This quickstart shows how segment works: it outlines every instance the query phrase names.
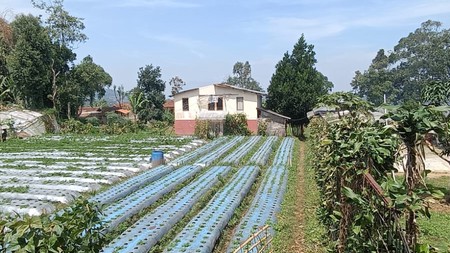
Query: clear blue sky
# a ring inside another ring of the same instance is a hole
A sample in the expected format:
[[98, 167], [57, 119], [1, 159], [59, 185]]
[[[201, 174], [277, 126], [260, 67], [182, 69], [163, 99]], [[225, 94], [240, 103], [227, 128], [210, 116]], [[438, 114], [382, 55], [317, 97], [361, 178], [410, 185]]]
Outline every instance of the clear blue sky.
[[[185, 89], [224, 81], [231, 74], [234, 63], [238, 61], [250, 61], [253, 78], [260, 82], [264, 89], [267, 89], [276, 64], [287, 50], [291, 51], [301, 34], [305, 35], [307, 43], [314, 45], [318, 64], [315, 66], [335, 84], [334, 91], [351, 90], [350, 83], [356, 70], [366, 70], [379, 49], [392, 50], [400, 38], [404, 37], [419, 27], [421, 23], [429, 19], [442, 22], [445, 28], [450, 28], [450, 0], [444, 0], [241, 0], [103, 0], [65, 0], [65, 9], [72, 15], [84, 18], [85, 32], [89, 39], [86, 43], [80, 44], [75, 51], [79, 61], [88, 54], [113, 77], [113, 84], [124, 85], [127, 90], [135, 86], [139, 67], [151, 64], [161, 67], [163, 78], [168, 86], [170, 78], [177, 75], [187, 82]], [[9, 20], [13, 14], [24, 13], [40, 14], [40, 12], [32, 7], [30, 0], [0, 0], [0, 11], [5, 12]]]

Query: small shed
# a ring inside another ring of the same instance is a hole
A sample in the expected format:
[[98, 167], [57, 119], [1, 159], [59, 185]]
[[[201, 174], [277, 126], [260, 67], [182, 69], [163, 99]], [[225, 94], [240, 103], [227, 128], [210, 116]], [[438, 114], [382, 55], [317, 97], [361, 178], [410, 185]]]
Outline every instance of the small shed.
[[262, 108], [257, 108], [258, 114], [259, 124], [267, 124], [267, 127], [266, 134], [269, 135], [286, 136], [287, 132], [287, 128], [288, 124], [291, 119], [291, 118], [280, 114], [270, 110]]

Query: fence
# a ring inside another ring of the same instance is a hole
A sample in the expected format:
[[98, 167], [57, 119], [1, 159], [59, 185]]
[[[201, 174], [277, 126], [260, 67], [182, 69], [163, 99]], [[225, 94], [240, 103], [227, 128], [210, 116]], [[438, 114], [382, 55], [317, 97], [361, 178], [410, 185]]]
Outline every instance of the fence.
[[245, 241], [235, 250], [234, 249], [233, 253], [272, 253], [272, 240], [273, 238], [271, 233], [270, 232], [270, 225], [266, 225], [263, 227], [258, 231], [253, 234]]
[[408, 245], [405, 235], [405, 229], [401, 224], [400, 220], [398, 216], [399, 211], [389, 206], [391, 200], [385, 196], [381, 187], [375, 180], [369, 172], [364, 175], [364, 180], [368, 185], [371, 191], [377, 198], [383, 202], [382, 208], [379, 208], [379, 212], [375, 216], [375, 224], [376, 229], [374, 229], [379, 236], [378, 242], [379, 246], [376, 252], [410, 253], [412, 252]]

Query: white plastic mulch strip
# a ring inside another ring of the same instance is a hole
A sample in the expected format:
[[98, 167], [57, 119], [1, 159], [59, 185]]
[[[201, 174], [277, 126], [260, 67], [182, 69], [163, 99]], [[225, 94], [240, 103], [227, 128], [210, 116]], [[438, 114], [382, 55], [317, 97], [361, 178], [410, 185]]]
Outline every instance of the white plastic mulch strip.
[[[96, 189], [91, 187], [85, 186], [76, 185], [60, 184], [50, 184], [52, 185], [46, 184], [35, 184], [21, 183], [20, 186], [30, 188], [30, 191], [35, 191], [36, 189], [57, 190], [59, 191], [64, 190], [76, 192], [87, 192], [95, 190]], [[2, 183], [2, 187], [17, 187], [17, 183]]]
[[117, 178], [116, 180], [104, 179], [81, 178], [75, 177], [52, 177], [46, 178], [40, 177], [20, 176], [8, 176], [0, 175], [0, 180], [3, 181], [7, 180], [20, 181], [35, 181], [39, 182], [56, 181], [77, 182], [90, 183], [111, 184], [115, 181], [117, 181]]

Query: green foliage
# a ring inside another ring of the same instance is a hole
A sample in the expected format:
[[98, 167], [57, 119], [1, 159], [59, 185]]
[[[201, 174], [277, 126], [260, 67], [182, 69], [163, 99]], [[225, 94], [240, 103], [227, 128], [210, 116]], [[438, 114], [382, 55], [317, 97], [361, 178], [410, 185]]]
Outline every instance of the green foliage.
[[88, 98], [92, 107], [97, 93], [100, 98], [104, 96], [106, 87], [110, 87], [112, 83], [112, 77], [100, 66], [94, 63], [92, 56], [86, 56], [82, 61], [71, 70], [70, 75], [70, 85], [64, 86], [64, 90], [61, 91], [61, 96], [67, 96], [75, 107], [76, 108], [83, 105], [85, 98]]
[[162, 121], [167, 122], [169, 125], [173, 125], [174, 121], [174, 117], [173, 113], [170, 112], [165, 110], [163, 113]]
[[[435, 82], [447, 83], [450, 78], [450, 70], [447, 66], [450, 55], [448, 48], [450, 37], [450, 29], [443, 29], [440, 22], [429, 20], [421, 24], [421, 27], [400, 40], [392, 52], [386, 55], [383, 49], [379, 51], [368, 70], [363, 73], [357, 71], [352, 83], [353, 89], [361, 96], [366, 97], [368, 101], [372, 102], [377, 106], [383, 103], [383, 95], [386, 94], [388, 103], [395, 104], [399, 104], [408, 100], [420, 98], [426, 86], [431, 85]], [[435, 99], [425, 96], [423, 102], [430, 102], [434, 105]], [[434, 94], [438, 95], [447, 92], [443, 86], [441, 92]], [[436, 99], [440, 102], [444, 102], [441, 98]]]
[[433, 81], [435, 80], [428, 82], [424, 87], [422, 91], [422, 101], [427, 104], [438, 106], [443, 105], [450, 105], [450, 81], [442, 82], [444, 81]]
[[28, 215], [11, 220], [0, 220], [0, 251], [11, 252], [98, 252], [102, 247], [104, 235], [100, 232], [103, 228], [100, 222], [100, 209], [85, 199], [78, 199], [74, 204], [67, 208], [62, 212], [58, 212], [53, 215], [29, 216]]
[[202, 120], [196, 119], [196, 123], [195, 127], [194, 134], [197, 138], [204, 139], [212, 139], [213, 136], [210, 133], [210, 121], [206, 120]]
[[392, 74], [390, 73], [388, 56], [385, 55], [385, 51], [382, 49], [380, 49], [368, 69], [362, 73], [359, 71], [355, 71], [355, 76], [352, 81], [351, 85], [353, 89], [360, 97], [364, 97], [370, 102], [378, 106], [384, 103], [384, 95], [386, 95], [388, 101], [392, 101], [395, 97], [398, 92], [393, 86], [392, 78]]
[[370, 111], [374, 110], [372, 104], [349, 92], [333, 92], [335, 93], [325, 95], [319, 98], [318, 101], [319, 105], [328, 107], [336, 110], [340, 114], [345, 111], [349, 111], [350, 114], [354, 117], [360, 115], [371, 116]]
[[387, 232], [398, 226], [396, 219], [389, 218], [390, 214], [379, 196], [375, 195], [373, 191], [365, 185], [364, 174], [369, 173], [379, 182], [386, 181], [387, 173], [394, 170], [395, 155], [399, 144], [394, 137], [392, 129], [385, 128], [359, 117], [343, 116], [340, 121], [329, 123], [322, 119], [318, 118], [313, 119], [310, 124], [311, 135], [309, 139], [309, 145], [312, 150], [311, 165], [315, 170], [317, 184], [320, 192], [321, 202], [318, 210], [319, 218], [329, 231], [329, 237], [333, 250], [339, 252], [371, 252], [382, 248], [395, 249], [400, 240], [398, 234]]
[[49, 102], [47, 98], [50, 88], [50, 75], [49, 71], [51, 63], [50, 59], [51, 55], [51, 44], [50, 39], [46, 30], [42, 25], [40, 19], [31, 15], [22, 15], [17, 16], [15, 20], [11, 23], [14, 33], [14, 46], [7, 59], [7, 64], [9, 71], [9, 76], [13, 84], [10, 90], [22, 103], [26, 108], [37, 109], [43, 109]]
[[233, 67], [233, 76], [229, 76], [226, 82], [229, 84], [239, 87], [252, 90], [259, 91], [263, 91], [263, 90], [259, 83], [251, 77], [251, 67], [248, 61], [244, 63], [240, 62], [236, 62]]
[[308, 45], [302, 35], [294, 47], [292, 54], [286, 53], [281, 61], [277, 63], [275, 72], [272, 77], [268, 90], [267, 108], [294, 119], [298, 119], [306, 117], [306, 113], [311, 110], [316, 103], [318, 97], [326, 94], [333, 87], [332, 83], [328, 81], [326, 77], [316, 70], [314, 66], [316, 62], [314, 49], [313, 45]]
[[267, 119], [262, 119], [258, 120], [258, 125], [257, 134], [262, 136], [266, 136], [267, 134], [268, 124], [269, 124]]
[[137, 114], [140, 120], [146, 122], [152, 120], [161, 120], [163, 113], [163, 106], [165, 99], [164, 94], [165, 86], [165, 82], [161, 78], [161, 70], [159, 66], [155, 67], [152, 65], [148, 65], [140, 68], [138, 74], [137, 91], [143, 94], [143, 97], [141, 101], [142, 105], [138, 110]]
[[245, 114], [239, 113], [237, 114], [227, 114], [225, 118], [224, 125], [223, 134], [226, 135], [250, 135], [251, 133], [247, 125], [247, 119]]
[[86, 123], [89, 124], [94, 125], [92, 126], [98, 127], [100, 124], [101, 123], [99, 119], [95, 117], [89, 117], [85, 119]]
[[137, 118], [138, 113], [144, 109], [144, 105], [146, 104], [146, 100], [143, 93], [139, 91], [133, 90], [135, 91], [131, 91], [128, 97], [130, 102], [131, 107], [131, 111], [132, 111], [136, 121], [138, 120], [138, 116]]

